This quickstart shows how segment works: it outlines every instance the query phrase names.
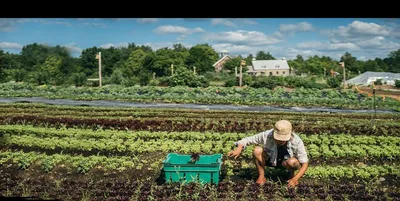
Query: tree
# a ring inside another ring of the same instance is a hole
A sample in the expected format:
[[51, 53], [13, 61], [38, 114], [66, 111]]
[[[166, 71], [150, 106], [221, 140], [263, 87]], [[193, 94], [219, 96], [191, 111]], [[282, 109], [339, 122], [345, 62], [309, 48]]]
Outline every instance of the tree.
[[149, 69], [151, 72], [155, 72], [157, 76], [171, 75], [171, 64], [173, 64], [175, 69], [174, 70], [179, 66], [185, 67], [184, 66], [185, 61], [189, 54], [188, 52], [181, 49], [183, 51], [176, 51], [176, 49], [169, 49], [167, 46], [166, 48], [162, 48], [156, 51], [156, 52], [153, 58], [152, 64]]
[[44, 63], [39, 67], [39, 71], [34, 73], [34, 78], [38, 85], [39, 84], [59, 84], [64, 82], [64, 78], [60, 70], [62, 65], [62, 58], [59, 56], [54, 55], [47, 57]]
[[128, 59], [125, 63], [125, 65], [122, 72], [123, 72], [124, 76], [128, 78], [135, 76], [136, 76], [144, 70], [143, 66], [144, 60], [146, 57], [147, 53], [145, 53], [142, 49], [138, 49], [138, 50], [133, 51]]
[[5, 72], [8, 67], [9, 64], [6, 60], [6, 54], [3, 52], [4, 51], [0, 49], [0, 82], [4, 82], [6, 75], [6, 73]]
[[341, 61], [345, 63], [345, 69], [346, 71], [350, 71], [356, 73], [358, 73], [359, 70], [361, 70], [358, 65], [356, 57], [354, 57], [348, 52], [347, 52], [341, 57]]
[[249, 54], [246, 58], [245, 60], [247, 65], [251, 65], [253, 57], [255, 57], [251, 54]]
[[256, 60], [275, 60], [275, 58], [269, 53], [270, 52], [266, 53], [263, 51], [259, 51], [258, 53], [257, 51]]
[[83, 50], [82, 53], [80, 57], [80, 62], [84, 72], [86, 76], [91, 77], [98, 77], [98, 61], [95, 57], [97, 53], [101, 50], [100, 49], [94, 46], [95, 47], [88, 48]]
[[196, 66], [196, 71], [200, 74], [207, 72], [214, 71], [214, 69], [212, 65], [218, 60], [218, 54], [212, 47], [207, 44], [200, 44], [190, 48], [189, 53], [189, 55], [186, 61], [186, 65], [190, 67], [195, 66]]
[[400, 49], [396, 50], [398, 51], [393, 51], [389, 53], [388, 57], [385, 61], [386, 64], [387, 62], [389, 72], [400, 73]]
[[[239, 69], [240, 61], [243, 59], [240, 57], [236, 57], [228, 61], [224, 64], [224, 69], [229, 70], [232, 72], [235, 72], [235, 67], [239, 67], [237, 68], [239, 74]], [[248, 64], [247, 61], [246, 64]]]

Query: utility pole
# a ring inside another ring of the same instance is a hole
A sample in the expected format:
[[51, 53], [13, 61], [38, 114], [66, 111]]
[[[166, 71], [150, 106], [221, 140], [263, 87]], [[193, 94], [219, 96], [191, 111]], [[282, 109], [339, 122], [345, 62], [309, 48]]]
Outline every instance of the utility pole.
[[345, 63], [343, 62], [338, 63], [340, 64], [340, 65], [343, 69], [343, 88], [345, 89], [346, 88], [346, 84], [345, 71]]
[[96, 53], [96, 59], [100, 60], [99, 61], [99, 87], [102, 87], [102, 75], [101, 71], [102, 73], [101, 68], [101, 53], [100, 51], [97, 55]]

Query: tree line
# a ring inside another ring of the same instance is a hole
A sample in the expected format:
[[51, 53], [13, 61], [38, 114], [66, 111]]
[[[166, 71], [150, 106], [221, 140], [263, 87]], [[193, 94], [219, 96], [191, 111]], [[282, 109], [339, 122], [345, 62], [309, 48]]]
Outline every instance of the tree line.
[[[195, 67], [197, 76], [214, 72], [213, 64], [219, 59], [219, 54], [208, 44], [199, 44], [189, 48], [179, 44], [174, 44], [172, 48], [167, 47], [155, 50], [148, 46], [138, 45], [131, 43], [126, 47], [118, 47], [102, 48], [94, 46], [83, 50], [79, 57], [72, 57], [67, 48], [60, 46], [50, 46], [34, 43], [23, 47], [19, 54], [8, 53], [0, 49], [0, 82], [14, 81], [19, 82], [29, 82], [39, 84], [51, 84], [55, 85], [72, 84], [79, 86], [84, 84], [88, 78], [98, 78], [98, 61], [95, 56], [100, 51], [102, 56], [102, 76], [105, 82], [130, 86], [149, 83], [153, 77], [169, 77], [176, 73], [193, 73]], [[346, 70], [352, 75], [357, 75], [366, 71], [387, 72], [400, 73], [400, 49], [390, 53], [387, 57], [364, 61], [358, 60], [347, 51], [340, 59], [346, 63]], [[342, 70], [338, 64], [338, 61], [326, 56], [312, 56], [305, 58], [299, 55], [294, 60], [288, 60], [289, 65], [299, 73], [307, 73], [313, 75], [329, 75], [331, 69], [340, 73]], [[227, 62], [224, 68], [234, 73], [235, 67], [239, 65], [240, 60], [245, 60], [249, 66], [254, 56], [257, 60], [270, 59], [277, 59], [268, 52], [258, 51], [256, 55], [249, 55], [245, 57], [238, 56]]]

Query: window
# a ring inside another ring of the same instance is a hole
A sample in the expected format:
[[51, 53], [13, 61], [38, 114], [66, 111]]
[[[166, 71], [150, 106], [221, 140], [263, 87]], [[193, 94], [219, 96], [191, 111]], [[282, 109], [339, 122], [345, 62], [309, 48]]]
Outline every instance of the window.
[[269, 72], [269, 75], [272, 76], [272, 72]]
[[285, 71], [283, 71], [283, 74], [285, 74]]
[[276, 71], [277, 76], [279, 73], [279, 71]]

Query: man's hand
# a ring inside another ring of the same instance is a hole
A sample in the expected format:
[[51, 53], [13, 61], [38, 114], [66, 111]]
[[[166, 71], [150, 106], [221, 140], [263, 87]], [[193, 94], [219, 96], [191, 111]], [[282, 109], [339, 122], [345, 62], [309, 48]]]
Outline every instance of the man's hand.
[[288, 187], [296, 187], [294, 186], [298, 185], [298, 180], [299, 179], [293, 178], [287, 181], [288, 183]]
[[239, 157], [242, 151], [243, 147], [242, 145], [239, 145], [238, 148], [237, 148], [234, 150], [228, 153], [229, 158], [230, 157], [235, 157], [233, 158], [237, 159], [238, 155]]

